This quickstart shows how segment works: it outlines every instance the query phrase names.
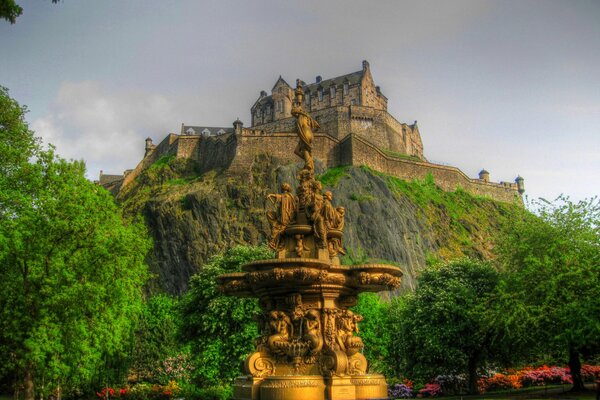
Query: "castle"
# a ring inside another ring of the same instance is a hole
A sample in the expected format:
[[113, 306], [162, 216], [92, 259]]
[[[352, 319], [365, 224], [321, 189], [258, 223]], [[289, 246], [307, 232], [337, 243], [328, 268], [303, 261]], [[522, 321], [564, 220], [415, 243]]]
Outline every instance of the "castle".
[[[478, 196], [486, 196], [502, 202], [521, 202], [521, 195], [524, 191], [524, 179], [518, 176], [514, 182], [490, 182], [488, 171], [482, 170], [477, 178], [470, 178], [458, 168], [428, 162], [423, 154], [423, 147], [417, 121], [412, 124], [401, 123], [387, 112], [387, 99], [375, 84], [367, 61], [363, 61], [361, 70], [334, 78], [323, 80], [319, 75], [310, 85], [301, 81], [305, 94], [303, 106], [320, 125], [314, 139], [313, 155], [328, 168], [345, 165], [365, 165], [377, 171], [408, 180], [425, 178], [428, 174], [432, 175], [436, 184], [443, 190], [453, 191], [459, 188]], [[145, 156], [135, 169], [126, 171], [123, 175], [104, 175], [101, 170], [99, 183], [113, 192], [117, 192], [127, 187], [142, 171], [161, 157], [167, 155], [195, 160], [201, 171], [220, 169], [233, 174], [245, 174], [257, 155], [268, 154], [284, 162], [298, 162], [292, 152], [297, 143], [296, 120], [291, 114], [293, 95], [293, 88], [280, 76], [271, 90], [271, 95], [262, 90], [259, 97], [251, 108], [251, 127], [245, 128], [239, 119], [233, 122], [233, 127], [217, 127], [181, 125], [180, 134], [170, 133], [156, 146], [150, 138], [146, 139]]]

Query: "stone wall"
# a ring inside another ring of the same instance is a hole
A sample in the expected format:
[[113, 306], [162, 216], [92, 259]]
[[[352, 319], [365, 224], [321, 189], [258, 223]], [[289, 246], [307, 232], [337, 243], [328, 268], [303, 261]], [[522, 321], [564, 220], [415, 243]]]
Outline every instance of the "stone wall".
[[182, 136], [172, 133], [171, 133], [153, 149], [149, 151], [136, 167], [124, 177], [122, 187], [124, 188], [128, 186], [140, 173], [151, 165], [161, 157], [167, 155], [176, 155], [177, 151], [177, 147], [174, 145]]
[[340, 147], [345, 149], [344, 155], [340, 158], [350, 165], [365, 165], [377, 171], [406, 180], [421, 179], [426, 178], [428, 174], [432, 174], [436, 185], [446, 191], [453, 191], [460, 188], [474, 195], [487, 197], [504, 202], [522, 202], [515, 183], [503, 182], [499, 183], [487, 182], [477, 179], [471, 179], [458, 168], [430, 163], [403, 159], [385, 154], [370, 143], [356, 135], [350, 135], [340, 143]]
[[[377, 171], [406, 180], [423, 179], [432, 174], [436, 185], [447, 191], [453, 191], [459, 188], [478, 196], [484, 196], [505, 202], [522, 202], [515, 183], [502, 182], [498, 183], [469, 178], [458, 168], [401, 158], [381, 151], [373, 141], [382, 139], [370, 137], [368, 141], [364, 136], [370, 131], [366, 130], [355, 134], [350, 134], [341, 140], [324, 132], [316, 133], [313, 144], [313, 156], [328, 168], [343, 165], [365, 165]], [[293, 153], [298, 141], [297, 133], [287, 132], [267, 133], [261, 130], [243, 129], [240, 134], [230, 134], [213, 137], [191, 136], [170, 134], [138, 164], [136, 168], [125, 176], [122, 186], [123, 189], [145, 169], [161, 157], [167, 155], [192, 159], [198, 162], [200, 173], [215, 169], [226, 170], [229, 174], [243, 175], [248, 173], [257, 156], [262, 155], [269, 155], [282, 164], [296, 163], [301, 160]], [[331, 113], [327, 116], [331, 118], [339, 114]]]
[[[329, 108], [312, 113], [313, 118], [318, 121], [321, 127], [318, 132], [330, 135], [340, 141], [350, 133], [358, 135], [380, 148], [394, 152], [413, 156], [423, 159], [423, 147], [417, 125], [410, 126], [399, 122], [386, 111], [370, 107], [354, 106], [342, 106]], [[257, 126], [251, 129], [263, 131], [270, 134], [285, 132], [293, 133], [297, 130], [295, 117], [290, 117]]]
[[[294, 133], [281, 133], [267, 134], [257, 130], [244, 129], [242, 135], [237, 135], [235, 157], [229, 168], [229, 173], [243, 174], [248, 172], [257, 155], [267, 154], [273, 157], [283, 164], [300, 162], [300, 159], [294, 154], [294, 150], [298, 143], [298, 136]], [[321, 162], [329, 168], [340, 165], [339, 141], [328, 134], [317, 133], [314, 138], [313, 147], [313, 157]]]

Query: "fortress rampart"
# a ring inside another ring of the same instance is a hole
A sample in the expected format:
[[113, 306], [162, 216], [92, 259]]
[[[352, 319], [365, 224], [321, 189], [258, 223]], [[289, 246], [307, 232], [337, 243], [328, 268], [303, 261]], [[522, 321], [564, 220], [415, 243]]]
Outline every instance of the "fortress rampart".
[[[241, 128], [238, 132], [214, 137], [205, 137], [198, 135], [180, 135], [171, 133], [159, 144], [148, 152], [136, 168], [124, 176], [121, 188], [126, 188], [140, 173], [161, 157], [170, 155], [197, 161], [201, 172], [205, 172], [214, 169], [220, 169], [232, 174], [243, 175], [248, 173], [257, 156], [268, 155], [283, 163], [294, 163], [299, 161], [293, 152], [298, 140], [296, 133], [282, 132], [267, 133], [261, 130]], [[366, 166], [374, 170], [406, 180], [423, 179], [431, 173], [436, 185], [446, 191], [453, 191], [460, 188], [473, 195], [487, 197], [504, 202], [521, 202], [517, 184], [506, 182], [497, 183], [469, 177], [458, 168], [394, 156], [386, 153], [359, 134], [351, 134], [340, 140], [326, 133], [315, 133], [313, 156], [329, 168], [345, 165]]]

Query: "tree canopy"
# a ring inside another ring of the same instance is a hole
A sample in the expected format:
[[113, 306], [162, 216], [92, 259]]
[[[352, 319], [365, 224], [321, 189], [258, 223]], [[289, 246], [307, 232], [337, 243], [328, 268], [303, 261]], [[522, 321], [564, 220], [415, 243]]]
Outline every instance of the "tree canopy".
[[503, 282], [497, 314], [510, 312], [509, 318], [498, 318], [505, 323], [506, 340], [516, 345], [514, 351], [520, 351], [525, 359], [540, 358], [568, 361], [576, 391], [583, 388], [580, 370], [580, 357], [600, 353], [598, 341], [600, 337], [600, 204], [597, 198], [573, 203], [566, 197], [560, 197], [553, 203], [542, 200], [535, 203], [538, 215], [526, 215], [522, 218], [514, 220], [499, 246], [500, 260], [507, 274]]
[[139, 226], [125, 223], [111, 195], [106, 190], [86, 180], [84, 162], [64, 160], [55, 155], [53, 149], [43, 150], [24, 120], [25, 110], [9, 97], [6, 88], [0, 90], [0, 275], [0, 376], [12, 375], [15, 380], [24, 382], [27, 399], [32, 399], [34, 386], [42, 392], [57, 388], [77, 390], [89, 380], [105, 355], [119, 353], [130, 334], [141, 302], [141, 288], [147, 277], [144, 258], [150, 246], [145, 230]]
[[266, 247], [236, 246], [222, 254], [214, 256], [208, 263], [203, 266], [201, 271], [191, 278], [188, 292], [180, 300], [181, 309], [182, 339], [190, 344], [192, 353], [197, 360], [196, 378], [202, 386], [218, 385], [224, 383], [231, 383], [241, 372], [240, 367], [246, 356], [254, 350], [254, 341], [258, 336], [258, 328], [255, 319], [260, 311], [257, 298], [241, 299], [221, 294], [218, 289], [217, 276], [226, 273], [239, 272], [242, 265], [254, 260], [272, 258], [272, 251]]
[[401, 370], [407, 375], [427, 382], [437, 375], [469, 373], [469, 392], [476, 393], [477, 369], [493, 352], [490, 345], [492, 331], [483, 317], [499, 279], [499, 274], [492, 266], [486, 263], [465, 258], [443, 264], [435, 265], [425, 268], [418, 280], [418, 285], [415, 292], [395, 299], [391, 309], [392, 337], [395, 355], [399, 358]]

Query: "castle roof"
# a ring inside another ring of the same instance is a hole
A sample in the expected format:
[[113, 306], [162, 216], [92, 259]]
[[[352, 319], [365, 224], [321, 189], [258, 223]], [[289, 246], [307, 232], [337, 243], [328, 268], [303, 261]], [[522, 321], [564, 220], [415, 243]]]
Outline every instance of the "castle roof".
[[320, 87], [327, 88], [331, 86], [331, 85], [340, 86], [346, 82], [350, 85], [359, 84], [363, 76], [363, 70], [358, 71], [347, 74], [333, 78], [328, 79], [317, 82], [311, 83], [304, 87], [304, 91], [311, 91], [315, 90]]
[[182, 125], [181, 135], [195, 135], [214, 136], [223, 134], [228, 133], [233, 133], [235, 129], [228, 127], [216, 127], [198, 126], [194, 126]]
[[[307, 92], [314, 93], [319, 87], [328, 88], [332, 85], [340, 86], [347, 82], [350, 85], [360, 84], [362, 77], [363, 79], [364, 70], [358, 71], [336, 77], [309, 84], [303, 87], [304, 91]], [[259, 105], [273, 104], [272, 94], [267, 96], [261, 96], [252, 107], [252, 109]], [[273, 87], [275, 87], [280, 80], [289, 86], [285, 80], [280, 76]]]

